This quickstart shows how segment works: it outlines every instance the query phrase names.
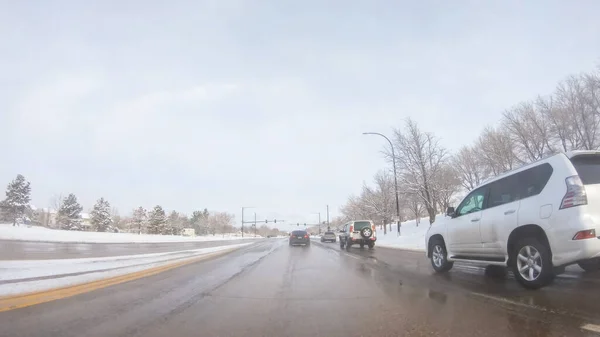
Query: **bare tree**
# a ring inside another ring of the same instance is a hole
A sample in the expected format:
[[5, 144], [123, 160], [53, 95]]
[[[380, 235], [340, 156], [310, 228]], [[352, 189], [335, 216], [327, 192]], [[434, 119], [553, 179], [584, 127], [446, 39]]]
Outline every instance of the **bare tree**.
[[594, 150], [600, 148], [600, 117], [597, 113], [595, 96], [599, 93], [595, 83], [594, 76], [590, 75], [589, 80], [583, 75], [581, 76], [571, 76], [559, 84], [555, 94], [558, 111], [563, 114], [563, 119], [570, 123], [573, 132], [571, 149]]
[[440, 145], [438, 140], [433, 134], [421, 131], [415, 121], [407, 119], [404, 130], [395, 129], [395, 147], [398, 151], [396, 161], [399, 167], [401, 174], [402, 188], [408, 192], [419, 196], [429, 215], [430, 223], [434, 223], [437, 212], [437, 208], [434, 191], [436, 177], [448, 158], [448, 154], [445, 148]]
[[515, 155], [521, 163], [526, 163], [535, 161], [541, 159], [554, 152], [554, 147], [552, 144], [552, 138], [550, 132], [550, 124], [538, 109], [536, 109], [536, 105], [530, 102], [524, 102], [511, 109], [504, 112], [503, 115], [502, 124], [515, 147]]
[[463, 146], [459, 151], [452, 159], [452, 164], [456, 171], [461, 184], [466, 189], [470, 191], [488, 179], [490, 175], [490, 170], [482, 158], [481, 154], [477, 151], [475, 147], [467, 146]]
[[207, 222], [210, 233], [214, 235], [218, 233], [223, 234], [232, 232], [234, 227], [233, 228], [234, 215], [226, 212], [211, 212], [208, 216]]
[[477, 151], [482, 158], [485, 164], [494, 176], [516, 168], [519, 163], [514, 151], [515, 144], [506, 130], [497, 130], [491, 127], [487, 127], [480, 136], [477, 142]]
[[424, 216], [426, 210], [424, 206], [420, 197], [415, 193], [407, 193], [409, 194], [404, 194], [403, 199], [408, 210], [410, 215], [414, 218], [416, 222], [417, 228], [420, 222], [420, 218]]
[[557, 150], [564, 151], [568, 151], [574, 148], [579, 148], [578, 139], [572, 119], [568, 115], [565, 109], [562, 108], [551, 95], [547, 98], [539, 97], [536, 102], [537, 107], [544, 119], [548, 121], [549, 132], [552, 143], [557, 144]]
[[390, 224], [390, 232], [391, 230], [391, 222], [395, 214], [395, 194], [393, 175], [386, 171], [379, 171], [375, 177], [375, 186], [371, 187], [364, 184], [361, 196], [361, 200], [365, 207], [370, 209], [369, 213], [373, 214], [372, 220], [383, 225], [384, 233], [387, 233], [387, 225]]
[[461, 183], [456, 169], [452, 166], [448, 164], [444, 164], [437, 173], [433, 182], [433, 188], [434, 198], [440, 210], [444, 211], [453, 203], [453, 199], [460, 189]]

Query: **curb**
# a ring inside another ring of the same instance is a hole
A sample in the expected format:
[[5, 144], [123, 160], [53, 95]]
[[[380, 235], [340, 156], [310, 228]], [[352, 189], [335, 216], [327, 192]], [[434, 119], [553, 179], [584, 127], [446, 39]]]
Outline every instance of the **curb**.
[[233, 248], [189, 258], [184, 261], [177, 262], [135, 272], [80, 284], [41, 291], [22, 294], [12, 296], [0, 297], [0, 312], [21, 308], [65, 298], [92, 291], [158, 274], [173, 269], [189, 264], [226, 254], [238, 249], [242, 247]]

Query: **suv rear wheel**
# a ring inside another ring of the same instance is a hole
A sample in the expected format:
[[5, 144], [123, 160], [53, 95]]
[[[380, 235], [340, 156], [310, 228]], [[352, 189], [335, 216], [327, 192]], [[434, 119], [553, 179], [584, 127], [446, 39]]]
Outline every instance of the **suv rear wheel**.
[[345, 245], [347, 251], [349, 251], [352, 244], [347, 238]]
[[554, 272], [551, 260], [551, 253], [547, 246], [538, 241], [536, 238], [525, 238], [519, 241], [512, 253], [511, 257], [513, 273], [518, 282], [526, 288], [531, 289], [538, 289], [551, 283], [554, 278]]
[[593, 258], [595, 259], [591, 259], [583, 261], [578, 262], [578, 265], [587, 272], [596, 272], [600, 271], [600, 258]]
[[449, 271], [453, 266], [453, 262], [447, 261], [447, 253], [445, 245], [443, 241], [439, 239], [435, 239], [431, 244], [431, 262], [433, 267], [436, 272], [440, 273]]
[[373, 242], [369, 242], [368, 244], [368, 248], [371, 249], [373, 249], [375, 245], [375, 243]]

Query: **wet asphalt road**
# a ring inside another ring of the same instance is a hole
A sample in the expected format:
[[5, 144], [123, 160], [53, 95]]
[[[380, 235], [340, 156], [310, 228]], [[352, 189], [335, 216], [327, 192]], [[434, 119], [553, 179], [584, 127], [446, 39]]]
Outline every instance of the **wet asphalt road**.
[[388, 249], [340, 251], [337, 245], [314, 242], [310, 248], [288, 247], [285, 238], [262, 241], [219, 258], [188, 265], [153, 276], [69, 298], [21, 309], [0, 313], [0, 336], [86, 336], [90, 337], [127, 336], [161, 337], [196, 336], [326, 336], [581, 336], [599, 336], [580, 327], [585, 324], [600, 324], [600, 276], [585, 274], [576, 269], [571, 269], [551, 286], [538, 291], [527, 291], [519, 287], [511, 276], [501, 277], [486, 276], [483, 268], [458, 265], [447, 275], [433, 275], [429, 263], [422, 254]]
[[192, 242], [152, 243], [72, 243], [50, 242], [18, 241], [0, 240], [0, 260], [34, 260], [101, 257], [131, 255], [167, 252], [196, 249], [252, 242], [256, 239], [239, 240], [204, 241]]

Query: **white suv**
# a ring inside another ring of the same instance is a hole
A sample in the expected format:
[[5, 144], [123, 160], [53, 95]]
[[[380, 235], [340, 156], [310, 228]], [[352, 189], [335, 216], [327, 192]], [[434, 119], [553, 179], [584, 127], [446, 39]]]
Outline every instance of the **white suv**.
[[561, 153], [498, 176], [473, 190], [465, 197], [456, 209], [449, 207], [446, 213], [447, 217], [441, 218], [430, 227], [426, 236], [426, 252], [436, 272], [445, 272], [451, 269], [455, 261], [466, 261], [477, 264], [511, 266], [516, 279], [526, 288], [535, 289], [548, 285], [557, 273], [563, 272], [565, 266], [576, 263], [586, 271], [600, 271], [600, 151], [575, 151], [567, 153]]

